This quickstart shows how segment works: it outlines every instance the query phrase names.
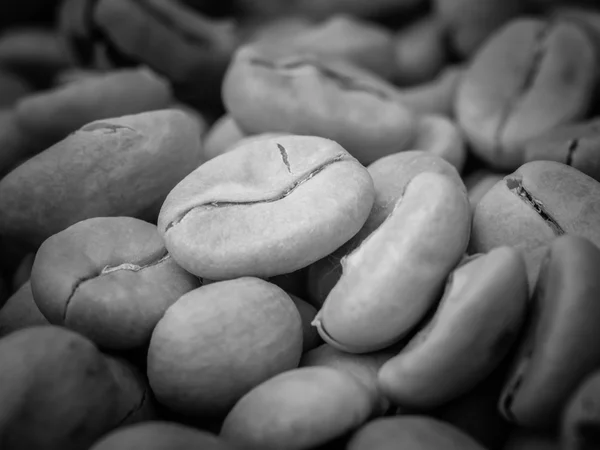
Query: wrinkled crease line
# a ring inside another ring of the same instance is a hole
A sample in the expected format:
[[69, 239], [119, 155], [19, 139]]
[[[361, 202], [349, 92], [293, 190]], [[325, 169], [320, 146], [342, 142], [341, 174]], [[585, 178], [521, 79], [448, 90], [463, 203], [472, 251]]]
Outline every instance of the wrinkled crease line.
[[116, 133], [120, 129], [125, 129], [137, 132], [135, 129], [124, 125], [114, 124], [107, 122], [99, 122], [95, 123], [92, 123], [82, 127], [79, 131], [89, 132], [93, 131], [102, 130], [108, 130], [107, 133], [112, 134]]
[[564, 230], [560, 225], [544, 207], [543, 203], [533, 197], [531, 193], [526, 190], [522, 183], [521, 179], [512, 177], [508, 177], [505, 182], [509, 190], [532, 208], [552, 229], [555, 235], [560, 236], [565, 234]]
[[137, 272], [146, 268], [150, 267], [155, 266], [169, 259], [171, 256], [167, 251], [163, 256], [157, 260], [152, 261], [149, 263], [144, 265], [140, 265], [132, 263], [124, 263], [117, 266], [105, 266], [100, 273], [100, 276], [103, 275], [122, 270]]
[[331, 165], [343, 160], [353, 161], [344, 154], [340, 154], [322, 164], [306, 175], [300, 178], [295, 182], [281, 194], [274, 197], [260, 200], [240, 201], [215, 201], [203, 203], [189, 208], [177, 218], [169, 223], [165, 229], [165, 233], [178, 224], [193, 211], [200, 209], [209, 209], [236, 206], [246, 206], [264, 203], [270, 203], [281, 200], [288, 196], [297, 188]]
[[170, 255], [165, 249], [165, 253], [157, 260], [154, 260], [144, 265], [140, 265], [132, 263], [124, 263], [117, 266], [105, 266], [98, 274], [94, 274], [89, 276], [80, 278], [75, 284], [65, 304], [63, 311], [63, 324], [66, 323], [68, 311], [70, 305], [74, 297], [81, 285], [90, 280], [95, 279], [114, 272], [123, 270], [137, 272], [147, 268], [155, 266], [170, 259]]
[[321, 64], [317, 61], [311, 61], [307, 59], [302, 59], [294, 60], [277, 64], [271, 61], [258, 58], [254, 58], [249, 61], [252, 65], [260, 66], [276, 70], [283, 70], [296, 69], [305, 66], [311, 66], [319, 71], [324, 76], [335, 81], [344, 89], [348, 91], [356, 91], [370, 94], [389, 102], [390, 98], [387, 93], [367, 84], [362, 81], [350, 76], [342, 74]]
[[77, 280], [65, 304], [63, 311], [63, 324], [66, 323], [67, 315], [67, 313], [69, 306], [75, 295], [75, 294], [81, 285], [82, 284], [94, 278], [96, 278], [96, 275], [92, 275], [90, 276], [84, 277]]
[[280, 152], [283, 162], [287, 169], [290, 174], [292, 174], [291, 168], [286, 150], [281, 144], [276, 144]]
[[499, 154], [502, 150], [502, 137], [513, 112], [522, 101], [527, 92], [532, 88], [540, 72], [544, 57], [547, 53], [546, 40], [553, 28], [553, 24], [547, 24], [537, 34], [535, 39], [532, 62], [526, 73], [522, 83], [515, 93], [503, 112], [494, 137], [494, 153]]

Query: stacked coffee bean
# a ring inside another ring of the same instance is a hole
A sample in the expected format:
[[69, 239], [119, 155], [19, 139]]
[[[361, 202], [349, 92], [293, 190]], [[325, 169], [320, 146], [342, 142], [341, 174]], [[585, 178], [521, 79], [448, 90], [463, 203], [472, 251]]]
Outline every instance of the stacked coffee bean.
[[31, 15], [0, 5], [0, 361], [0, 450], [251, 449], [293, 450], [600, 449], [600, 107], [600, 12], [594, 1], [490, 0], [228, 0], [67, 0], [51, 2], [29, 0]]

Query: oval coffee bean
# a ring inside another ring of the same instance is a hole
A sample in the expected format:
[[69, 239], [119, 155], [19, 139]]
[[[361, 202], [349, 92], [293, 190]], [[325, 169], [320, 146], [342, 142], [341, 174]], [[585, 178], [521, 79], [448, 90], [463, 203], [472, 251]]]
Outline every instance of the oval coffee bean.
[[327, 296], [342, 275], [341, 259], [355, 249], [384, 222], [392, 212], [397, 202], [403, 195], [407, 185], [417, 174], [425, 172], [433, 172], [447, 175], [459, 186], [463, 186], [460, 176], [455, 168], [442, 158], [423, 150], [410, 150], [383, 157], [366, 167], [375, 185], [375, 200], [368, 218], [358, 233], [338, 249], [310, 266], [308, 272], [308, 290], [311, 301], [317, 306], [321, 307]]
[[508, 247], [494, 249], [485, 255], [468, 260], [451, 274], [447, 283], [445, 294], [429, 322], [413, 336], [406, 346], [394, 357], [385, 363], [379, 371], [379, 383], [384, 393], [397, 405], [423, 410], [435, 408], [467, 392], [493, 372], [508, 352], [516, 339], [525, 317], [528, 295], [528, 288], [525, 263], [518, 251]]
[[456, 108], [458, 120], [473, 147], [473, 151], [489, 165], [498, 169], [513, 170], [524, 163], [524, 146], [528, 140], [536, 137], [557, 126], [583, 118], [590, 106], [600, 60], [593, 42], [586, 32], [575, 24], [567, 21], [550, 21], [539, 19], [516, 19], [496, 32], [476, 54], [460, 85], [456, 100]]
[[30, 282], [28, 281], [10, 296], [4, 305], [0, 307], [0, 338], [5, 336], [15, 331], [36, 326], [50, 325], [50, 323], [40, 311], [34, 300]]
[[184, 294], [200, 286], [199, 280], [179, 267], [167, 252], [155, 225], [129, 217], [92, 218], [79, 222], [47, 239], [38, 250], [33, 267], [31, 282], [34, 297], [37, 305], [46, 318], [53, 324], [64, 326], [80, 333], [102, 347], [122, 350], [140, 347], [148, 344], [152, 331], [167, 309]]
[[0, 366], [11, 369], [0, 371], [0, 442], [3, 450], [80, 450], [89, 448], [95, 440], [120, 425], [128, 422], [130, 416], [135, 420], [153, 418], [148, 409], [149, 397], [141, 375], [130, 366], [104, 355], [89, 341], [80, 335], [62, 328], [51, 326], [43, 326], [20, 330], [0, 339]]
[[22, 240], [35, 248], [51, 236], [82, 220], [93, 217], [129, 216], [152, 221], [156, 219], [161, 205], [170, 190], [199, 164], [201, 156], [199, 129], [196, 119], [178, 110], [159, 110], [139, 114], [92, 122], [60, 142], [25, 162], [0, 181], [0, 234]]
[[300, 52], [275, 56], [259, 46], [245, 45], [236, 52], [223, 82], [223, 100], [228, 111], [242, 128], [252, 134], [267, 132], [286, 132], [303, 135], [316, 135], [336, 141], [363, 164], [368, 164], [381, 157], [404, 150], [413, 138], [413, 131], [416, 121], [416, 115], [396, 98], [396, 88], [369, 72], [342, 60], [327, 59], [320, 55]]
[[355, 250], [342, 260], [342, 275], [326, 299], [314, 322], [322, 338], [328, 343], [342, 350], [354, 353], [364, 353], [384, 348], [399, 341], [411, 331], [440, 297], [447, 277], [463, 256], [468, 243], [470, 226], [470, 211], [464, 185], [460, 186], [450, 177], [436, 173], [425, 172], [415, 176], [408, 184], [403, 195], [385, 221]]
[[342, 371], [327, 367], [305, 367], [282, 373], [261, 384], [244, 396], [234, 407], [225, 419], [219, 436], [229, 442], [248, 450], [278, 449], [295, 450], [309, 450], [326, 443], [352, 430], [368, 420], [374, 409], [373, 399], [367, 388], [354, 377]]
[[204, 431], [174, 422], [154, 421], [150, 421], [120, 428], [104, 436], [88, 450], [137, 450], [141, 449], [150, 450], [192, 450], [196, 449], [209, 450], [232, 450], [231, 446], [216, 436]]
[[512, 372], [506, 383], [500, 403], [501, 412], [509, 420], [522, 426], [552, 429], [558, 425], [561, 413], [570, 397], [584, 378], [600, 366], [600, 349], [595, 345], [600, 335], [597, 325], [600, 320], [600, 305], [598, 301], [600, 294], [600, 249], [590, 241], [580, 237], [567, 235], [556, 239], [551, 245], [542, 268], [536, 288], [532, 315], [527, 326], [527, 334], [520, 344]]
[[575, 169], [560, 163], [549, 161], [536, 161], [525, 164], [491, 188], [480, 201], [475, 209], [473, 216], [470, 251], [474, 253], [486, 253], [497, 246], [511, 246], [522, 250], [528, 266], [530, 288], [533, 289], [539, 272], [539, 267], [547, 246], [556, 238], [565, 234], [571, 234], [585, 237], [600, 247], [600, 229], [597, 225], [600, 220], [600, 183]]
[[561, 422], [561, 436], [560, 440], [563, 449], [568, 450], [583, 450], [596, 448], [600, 447], [600, 370], [597, 369], [583, 380], [572, 394], [563, 411]]
[[433, 450], [450, 449], [473, 450], [485, 450], [476, 441], [453, 426], [427, 416], [407, 415], [399, 415], [401, 416], [381, 418], [371, 421], [358, 430], [351, 438], [346, 450], [387, 450], [404, 449]]
[[373, 203], [373, 183], [366, 169], [339, 145], [330, 140], [311, 136], [282, 136], [265, 140], [258, 140], [206, 162], [179, 183], [169, 194], [162, 207], [158, 221], [159, 230], [164, 238], [168, 250], [184, 269], [201, 277], [216, 280], [230, 279], [245, 276], [269, 277], [301, 269], [338, 248], [355, 234], [365, 222]]
[[245, 277], [234, 280], [212, 283], [187, 293], [169, 308], [154, 330], [148, 353], [148, 376], [153, 392], [161, 403], [176, 412], [190, 416], [219, 417], [227, 413], [240, 398], [257, 385], [279, 373], [297, 367], [302, 353], [302, 327], [300, 314], [290, 297], [277, 286], [256, 278]]

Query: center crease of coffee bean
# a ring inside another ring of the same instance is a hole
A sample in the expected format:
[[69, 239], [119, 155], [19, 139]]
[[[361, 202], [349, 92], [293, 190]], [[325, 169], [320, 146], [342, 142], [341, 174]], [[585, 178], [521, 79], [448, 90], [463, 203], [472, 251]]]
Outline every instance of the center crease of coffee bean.
[[106, 265], [98, 274], [93, 274], [89, 276], [83, 277], [77, 280], [65, 304], [63, 311], [63, 322], [66, 323], [68, 311], [68, 309], [79, 288], [88, 281], [119, 271], [127, 271], [138, 272], [147, 268], [158, 265], [170, 259], [170, 255], [164, 248], [161, 252], [161, 256], [157, 259], [154, 255], [150, 256], [151, 260], [146, 263], [141, 262], [139, 263], [125, 263], [115, 266]]
[[120, 129], [125, 129], [137, 132], [136, 130], [130, 127], [122, 125], [114, 124], [103, 122], [98, 122], [82, 127], [80, 131], [89, 132], [99, 130], [105, 131], [107, 135], [108, 134], [112, 134], [116, 133]]
[[[249, 62], [253, 65], [269, 68], [269, 69], [282, 71], [296, 69], [308, 66], [314, 68], [323, 76], [333, 81], [345, 91], [355, 91], [370, 94], [382, 100], [387, 101], [392, 100], [386, 92], [355, 78], [348, 75], [342, 74], [335, 70], [322, 65], [317, 60], [300, 59], [279, 63], [274, 62], [258, 58], [253, 58]], [[290, 76], [290, 73], [285, 75]]]
[[100, 273], [100, 276], [103, 275], [122, 270], [137, 272], [146, 268], [154, 266], [159, 264], [169, 259], [171, 255], [165, 252], [164, 256], [158, 259], [146, 264], [124, 263], [117, 266], [105, 266]]
[[512, 114], [522, 102], [535, 83], [541, 70], [542, 64], [547, 51], [547, 39], [553, 29], [553, 24], [548, 23], [537, 34], [534, 41], [533, 55], [530, 64], [524, 74], [522, 83], [514, 93], [502, 112], [501, 118], [497, 128], [494, 140], [495, 151], [496, 155], [503, 152], [503, 145], [502, 138]]
[[291, 194], [298, 187], [318, 174], [331, 165], [344, 160], [349, 161], [355, 161], [344, 154], [340, 154], [327, 161], [294, 182], [280, 194], [274, 197], [259, 200], [237, 201], [213, 201], [207, 202], [191, 207], [184, 212], [176, 219], [170, 222], [165, 229], [165, 233], [178, 224], [193, 211], [201, 209], [208, 209], [238, 206], [247, 206], [264, 203], [270, 203], [281, 200]]
[[555, 235], [560, 236], [565, 234], [564, 230], [545, 208], [542, 202], [534, 198], [530, 192], [529, 193], [522, 184], [522, 180], [520, 178], [512, 177], [507, 177], [505, 181], [508, 189], [531, 207], [550, 227], [553, 231]]

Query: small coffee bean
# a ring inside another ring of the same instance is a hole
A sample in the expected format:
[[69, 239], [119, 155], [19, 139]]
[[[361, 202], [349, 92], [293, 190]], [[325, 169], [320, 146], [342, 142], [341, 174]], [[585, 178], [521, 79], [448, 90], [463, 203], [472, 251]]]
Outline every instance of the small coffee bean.
[[256, 278], [243, 277], [238, 279], [213, 283], [196, 289], [184, 295], [168, 309], [153, 331], [148, 352], [148, 376], [153, 392], [161, 403], [175, 412], [194, 417], [208, 417], [221, 418], [248, 392], [256, 386], [281, 372], [297, 367], [301, 356], [303, 339], [301, 316], [294, 303], [285, 292], [273, 284]]

